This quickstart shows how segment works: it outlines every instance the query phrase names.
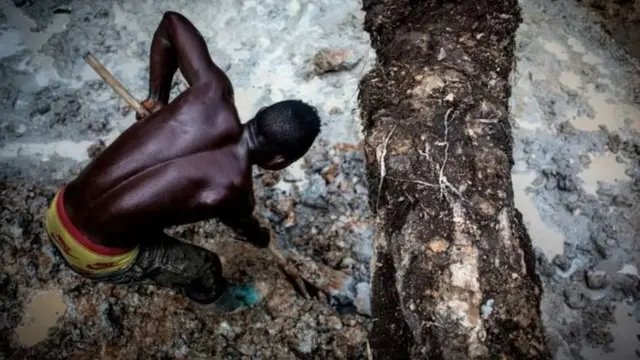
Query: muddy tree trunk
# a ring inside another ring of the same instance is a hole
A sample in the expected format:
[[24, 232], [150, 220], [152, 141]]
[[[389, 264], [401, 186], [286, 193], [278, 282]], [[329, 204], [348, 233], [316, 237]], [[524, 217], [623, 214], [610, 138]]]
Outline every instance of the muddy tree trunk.
[[509, 75], [512, 67], [515, 32], [520, 21], [517, 0], [466, 0], [454, 2], [431, 0], [365, 0], [366, 26], [378, 55], [378, 65], [361, 83], [361, 106], [367, 131], [365, 144], [373, 207], [377, 212], [379, 232], [376, 241], [376, 264], [373, 270], [373, 310], [375, 321], [370, 340], [374, 359], [549, 359], [539, 312], [541, 288], [535, 271], [531, 243], [514, 204], [510, 175], [512, 163], [510, 126], [508, 121]]

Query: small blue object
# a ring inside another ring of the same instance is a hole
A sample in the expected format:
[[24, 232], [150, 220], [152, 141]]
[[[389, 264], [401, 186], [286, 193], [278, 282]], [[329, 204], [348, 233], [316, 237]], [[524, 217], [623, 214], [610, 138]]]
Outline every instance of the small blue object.
[[242, 302], [244, 306], [251, 307], [258, 303], [260, 300], [260, 296], [259, 292], [256, 288], [253, 283], [248, 283], [241, 285], [234, 285], [229, 288], [229, 292], [233, 295], [233, 297]]

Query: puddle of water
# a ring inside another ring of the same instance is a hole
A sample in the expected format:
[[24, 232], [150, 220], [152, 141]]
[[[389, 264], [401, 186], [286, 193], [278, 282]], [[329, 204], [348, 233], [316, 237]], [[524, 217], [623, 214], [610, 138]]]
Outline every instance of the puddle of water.
[[236, 89], [234, 94], [236, 107], [241, 121], [242, 123], [246, 123], [247, 121], [251, 120], [259, 108], [257, 108], [257, 103], [259, 99], [263, 96], [265, 90], [259, 89], [247, 88], [249, 89]]
[[32, 346], [46, 339], [48, 335], [49, 329], [56, 325], [57, 320], [65, 313], [66, 309], [63, 299], [63, 293], [59, 290], [42, 291], [35, 295], [24, 311], [22, 324], [16, 330], [17, 341], [20, 345], [28, 347]]
[[580, 75], [570, 71], [565, 71], [567, 72], [562, 72], [558, 80], [562, 84], [571, 89], [577, 90], [581, 85], [582, 81], [582, 80]]
[[580, 53], [584, 53], [587, 51], [586, 50], [582, 42], [577, 39], [573, 37], [568, 37], [568, 39], [567, 43], [571, 49], [575, 52]]
[[524, 191], [532, 182], [536, 177], [533, 172], [527, 172], [525, 173], [516, 173], [512, 174], [512, 178], [514, 193], [514, 200], [516, 208], [521, 212], [527, 229], [531, 238], [533, 246], [541, 249], [548, 259], [552, 259], [557, 255], [563, 254], [564, 248], [564, 239], [563, 235], [553, 230], [546, 225], [542, 219], [533, 201], [528, 194]]
[[599, 348], [583, 347], [581, 354], [586, 360], [610, 360], [637, 359], [636, 348], [640, 348], [640, 342], [637, 337], [640, 332], [640, 325], [632, 315], [634, 309], [630, 306], [623, 303], [617, 305], [614, 315], [616, 323], [609, 326], [609, 329], [614, 337], [614, 341], [611, 345], [614, 351], [608, 353]]
[[46, 43], [53, 34], [63, 31], [66, 27], [70, 20], [69, 14], [54, 14], [52, 21], [45, 30], [37, 32], [32, 31], [37, 25], [32, 19], [27, 16], [18, 8], [8, 2], [2, 2], [0, 9], [4, 12], [7, 21], [7, 25], [12, 28], [18, 31], [22, 42], [22, 46], [26, 47], [33, 51], [39, 51], [42, 46]]
[[0, 58], [11, 56], [23, 49], [23, 46], [20, 34], [19, 32], [12, 29], [4, 29], [0, 34]]
[[584, 182], [583, 188], [589, 193], [595, 195], [598, 188], [598, 182], [613, 183], [629, 180], [631, 179], [625, 174], [626, 165], [616, 161], [616, 155], [612, 153], [606, 153], [608, 154], [596, 156], [590, 155], [591, 163], [578, 175]]
[[591, 65], [597, 65], [602, 63], [603, 61], [602, 59], [590, 53], [589, 54], [585, 54], [582, 59], [583, 61], [584, 62]]
[[[125, 11], [118, 3], [114, 3], [112, 9], [114, 17], [113, 23], [117, 26], [125, 29], [132, 34], [137, 34], [138, 41], [143, 41], [147, 39], [148, 35], [146, 31], [142, 29], [137, 21], [135, 21], [135, 15]], [[151, 11], [153, 9], [148, 9]]]
[[610, 99], [610, 94], [598, 92], [593, 84], [588, 84], [584, 93], [589, 105], [594, 110], [595, 114], [594, 118], [590, 118], [586, 116], [574, 116], [570, 121], [572, 125], [581, 130], [586, 131], [598, 131], [600, 125], [604, 125], [611, 131], [615, 131], [624, 127], [626, 118], [633, 120], [630, 128], [640, 132], [640, 109], [630, 105]]
[[9, 143], [0, 149], [0, 158], [14, 158], [23, 156], [40, 158], [43, 161], [47, 161], [55, 154], [65, 158], [69, 158], [78, 161], [83, 161], [88, 159], [87, 148], [93, 144], [93, 141], [84, 141], [76, 142], [68, 140], [61, 140], [48, 143]]
[[559, 43], [554, 41], [548, 42], [550, 41], [542, 40], [541, 42], [545, 50], [554, 55], [560, 60], [565, 61], [569, 59], [569, 55], [565, 46], [565, 45]]

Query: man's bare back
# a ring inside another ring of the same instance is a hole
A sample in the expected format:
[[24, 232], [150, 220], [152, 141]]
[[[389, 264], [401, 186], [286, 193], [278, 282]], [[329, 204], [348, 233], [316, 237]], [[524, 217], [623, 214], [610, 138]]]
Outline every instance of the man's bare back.
[[[212, 61], [205, 42], [196, 28], [182, 14], [167, 12], [153, 37], [151, 51], [149, 97], [143, 104], [153, 113], [141, 119], [125, 131], [61, 191], [57, 212], [48, 217], [48, 221], [62, 229], [59, 235], [55, 234], [57, 227], [48, 225], [52, 239], [64, 238], [65, 227], [73, 227], [67, 233], [86, 240], [70, 238], [71, 246], [76, 240], [97, 252], [106, 248], [104, 256], [111, 256], [110, 249], [133, 249], [142, 252], [126, 266], [142, 268], [133, 276], [126, 275], [128, 281], [135, 281], [168, 268], [184, 268], [183, 274], [155, 278], [156, 282], [189, 290], [197, 301], [209, 302], [218, 298], [225, 287], [219, 262], [215, 254], [169, 237], [162, 231], [170, 226], [217, 218], [232, 228], [245, 240], [259, 247], [266, 247], [270, 239], [270, 233], [253, 214], [255, 203], [251, 173], [253, 164], [271, 170], [282, 169], [303, 156], [319, 133], [320, 121], [314, 108], [298, 100], [283, 101], [263, 109], [250, 121], [243, 125], [238, 116], [230, 80]], [[169, 103], [169, 94], [173, 76], [179, 68], [190, 87]], [[105, 261], [92, 266], [104, 268], [117, 263], [120, 268], [117, 276], [90, 276], [97, 279], [121, 283], [123, 261]], [[73, 264], [74, 254], [64, 254], [71, 267], [88, 277], [79, 264]], [[63, 252], [68, 248], [54, 241]]]

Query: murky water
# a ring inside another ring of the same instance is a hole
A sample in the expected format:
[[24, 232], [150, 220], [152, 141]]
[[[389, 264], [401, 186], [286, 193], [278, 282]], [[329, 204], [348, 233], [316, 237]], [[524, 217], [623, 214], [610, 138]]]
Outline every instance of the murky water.
[[[24, 47], [37, 52], [49, 39], [54, 34], [63, 31], [69, 22], [70, 18], [69, 14], [55, 14], [51, 23], [44, 31], [34, 31], [36, 28], [36, 23], [16, 7], [8, 4], [8, 1], [3, 1], [0, 5], [0, 9], [5, 15], [7, 20], [7, 24], [14, 35], [18, 35], [21, 41], [19, 46], [14, 47], [15, 51], [21, 50]], [[5, 34], [0, 39], [4, 47]]]
[[66, 312], [66, 306], [64, 302], [62, 292], [58, 290], [42, 291], [35, 295], [29, 304], [25, 308], [21, 325], [16, 330], [16, 337], [19, 344], [27, 347], [32, 346], [46, 339], [51, 328], [55, 326], [58, 320]]
[[585, 169], [578, 175], [584, 182], [583, 188], [587, 192], [595, 195], [599, 185], [599, 182], [606, 183], [616, 183], [630, 179], [625, 173], [626, 165], [616, 161], [616, 155], [608, 152], [607, 154], [598, 156], [591, 156], [591, 162], [586, 169]]
[[640, 110], [637, 108], [614, 98], [610, 93], [598, 91], [594, 84], [587, 84], [582, 91], [588, 102], [588, 104], [593, 110], [593, 116], [587, 116], [576, 113], [570, 120], [571, 124], [577, 128], [584, 131], [598, 131], [603, 124], [609, 131], [623, 130], [627, 121], [633, 130], [640, 131]]
[[524, 221], [532, 241], [534, 247], [539, 247], [550, 260], [557, 255], [562, 254], [564, 250], [564, 236], [555, 231], [545, 224], [540, 215], [533, 201], [525, 191], [535, 178], [535, 174], [531, 172], [526, 173], [516, 173], [512, 174], [512, 178], [514, 193], [514, 200], [516, 208], [522, 213]]
[[638, 337], [640, 334], [640, 325], [633, 315], [634, 308], [625, 303], [617, 304], [614, 316], [617, 325], [609, 327], [614, 339], [613, 343], [610, 345], [613, 350], [612, 352], [606, 352], [599, 348], [593, 348], [586, 346], [582, 347], [581, 355], [587, 360], [617, 359], [621, 360], [630, 359], [639, 359], [635, 348], [638, 344]]

